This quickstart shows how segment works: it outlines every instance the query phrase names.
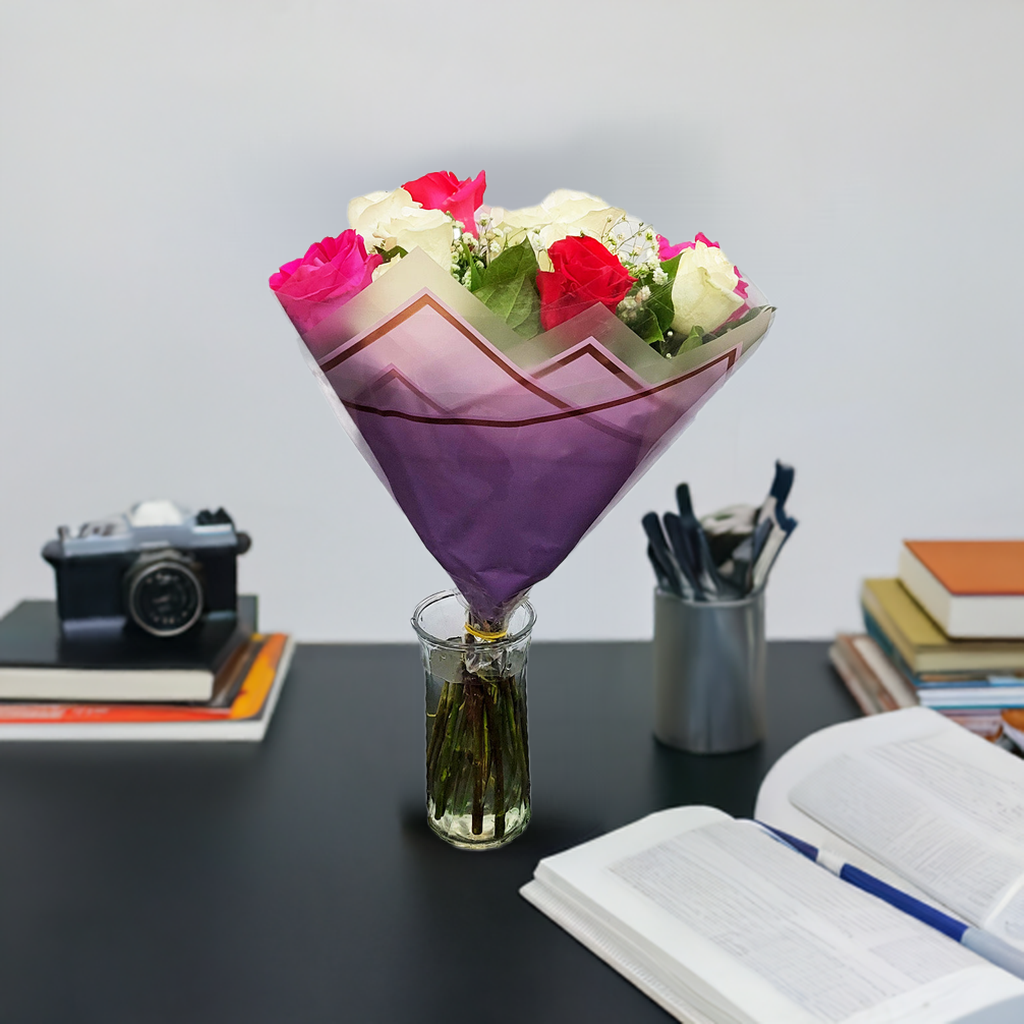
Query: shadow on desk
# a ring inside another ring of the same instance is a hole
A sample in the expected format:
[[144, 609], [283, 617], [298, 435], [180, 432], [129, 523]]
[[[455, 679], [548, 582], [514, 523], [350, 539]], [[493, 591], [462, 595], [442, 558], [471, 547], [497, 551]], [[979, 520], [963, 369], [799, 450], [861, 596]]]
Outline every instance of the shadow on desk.
[[856, 706], [828, 668], [826, 643], [769, 645], [768, 740], [741, 754], [698, 757], [660, 747], [652, 737], [652, 677], [648, 643], [537, 644], [530, 657], [529, 704], [534, 818], [524, 837], [488, 854], [456, 851], [433, 836], [425, 822], [423, 689], [416, 645], [300, 646], [268, 736], [261, 745], [0, 745], [0, 1020], [28, 1024], [178, 1024], [185, 1022], [432, 1024], [471, 1014], [502, 1022], [667, 1021], [663, 1012], [517, 895], [540, 858], [668, 805], [712, 802], [734, 815], [750, 815], [761, 776], [781, 753], [809, 731], [857, 715]]

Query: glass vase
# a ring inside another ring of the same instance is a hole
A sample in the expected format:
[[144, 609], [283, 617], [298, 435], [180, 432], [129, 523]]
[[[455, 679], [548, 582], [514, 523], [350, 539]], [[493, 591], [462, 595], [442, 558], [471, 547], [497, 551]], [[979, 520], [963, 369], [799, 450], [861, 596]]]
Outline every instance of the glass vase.
[[446, 842], [463, 849], [490, 849], [511, 841], [525, 830], [530, 818], [530, 793], [526, 693], [526, 665], [535, 612], [526, 600], [512, 611], [505, 629], [492, 632], [471, 626], [465, 604], [457, 594], [445, 591], [427, 598], [416, 607], [412, 622], [420, 641], [425, 675], [426, 715], [426, 797], [429, 826]]

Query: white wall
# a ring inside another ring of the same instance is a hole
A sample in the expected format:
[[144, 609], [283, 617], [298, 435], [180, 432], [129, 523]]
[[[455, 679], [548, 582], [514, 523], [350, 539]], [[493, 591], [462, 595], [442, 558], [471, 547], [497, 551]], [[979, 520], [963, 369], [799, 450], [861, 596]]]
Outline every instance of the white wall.
[[770, 635], [819, 638], [856, 625], [859, 578], [893, 571], [901, 537], [1024, 535], [1022, 462], [1024, 354], [1016, 302], [1024, 272], [1024, 135], [1021, 131], [1023, 7], [1011, 0], [828, 3], [794, 0], [482, 3], [445, 8], [410, 2], [2, 2], [0, 3], [3, 156], [0, 165], [0, 610], [54, 587], [39, 550], [60, 523], [77, 524], [151, 495], [228, 508], [255, 542], [241, 564], [242, 587], [261, 594], [264, 624], [310, 639], [411, 639], [407, 617], [416, 600], [448, 582], [344, 434], [299, 355], [291, 328], [265, 284], [271, 271], [344, 223], [347, 198], [445, 167], [465, 176], [486, 167], [491, 202], [525, 206], [559, 185], [589, 190], [649, 221], [673, 239], [702, 230], [716, 239], [780, 310], [763, 347], [652, 471], [534, 594], [541, 638], [650, 636], [652, 583], [639, 517], [669, 507], [676, 482], [690, 481], [699, 513], [764, 494], [776, 456], [798, 467], [790, 508], [801, 522], [768, 591]]

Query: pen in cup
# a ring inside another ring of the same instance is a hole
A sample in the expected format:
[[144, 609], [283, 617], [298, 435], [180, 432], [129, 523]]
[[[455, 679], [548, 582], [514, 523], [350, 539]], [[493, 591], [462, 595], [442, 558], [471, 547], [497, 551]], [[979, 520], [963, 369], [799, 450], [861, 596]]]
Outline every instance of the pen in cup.
[[642, 521], [649, 540], [648, 552], [660, 589], [688, 600], [715, 602], [739, 600], [762, 589], [781, 549], [798, 523], [785, 513], [784, 506], [794, 481], [795, 469], [777, 460], [769, 493], [760, 506], [732, 505], [699, 520], [695, 515], [689, 486], [684, 482], [677, 486], [675, 493], [678, 512], [668, 512], [660, 518], [655, 512], [646, 513]]

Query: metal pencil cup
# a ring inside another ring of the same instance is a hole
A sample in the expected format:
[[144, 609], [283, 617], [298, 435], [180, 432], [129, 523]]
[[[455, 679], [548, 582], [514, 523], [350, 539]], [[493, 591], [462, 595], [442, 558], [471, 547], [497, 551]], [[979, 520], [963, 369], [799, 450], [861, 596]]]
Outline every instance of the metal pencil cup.
[[655, 736], [664, 744], [694, 753], [725, 753], [748, 748], [765, 737], [765, 677], [766, 653], [764, 588], [736, 601], [710, 602], [689, 601], [658, 589], [655, 593], [654, 657], [655, 692]]

